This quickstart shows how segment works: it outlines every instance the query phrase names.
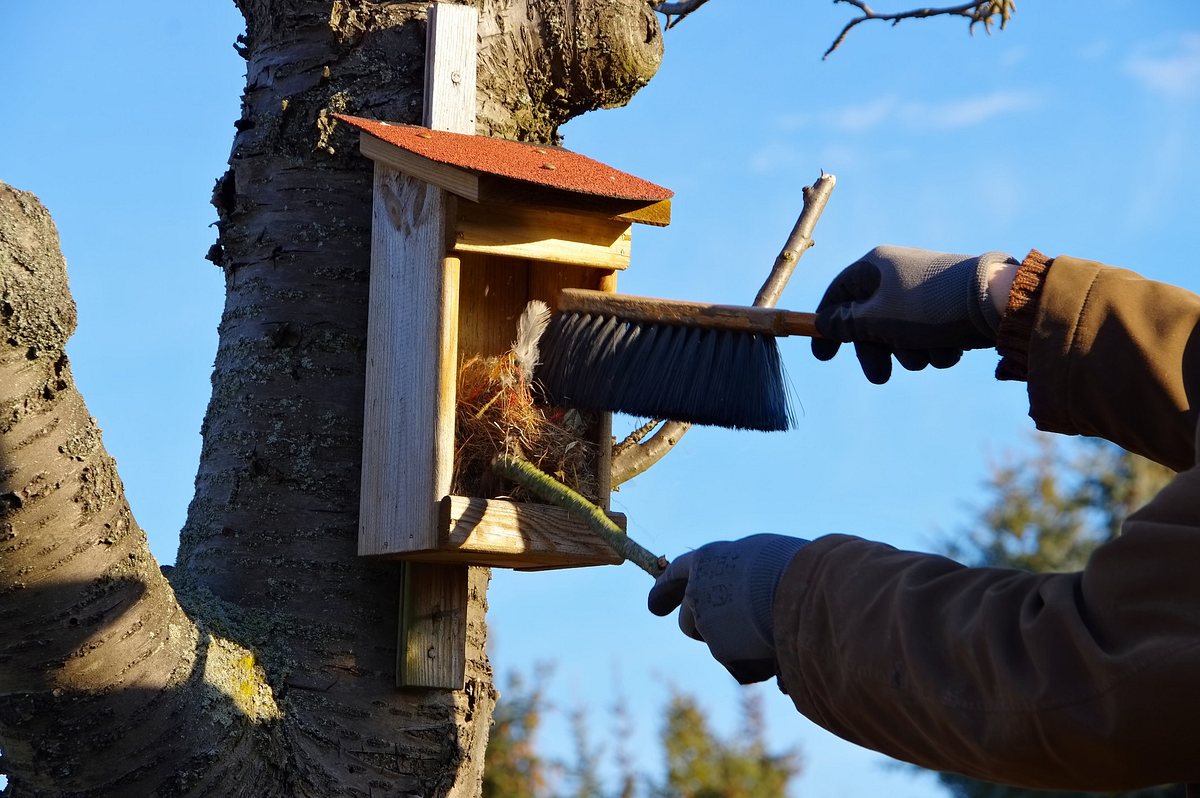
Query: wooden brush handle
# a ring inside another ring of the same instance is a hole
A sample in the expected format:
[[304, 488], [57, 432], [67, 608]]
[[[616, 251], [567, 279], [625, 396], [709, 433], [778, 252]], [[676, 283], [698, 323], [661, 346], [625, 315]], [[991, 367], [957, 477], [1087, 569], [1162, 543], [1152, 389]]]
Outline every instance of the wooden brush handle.
[[557, 311], [564, 312], [615, 316], [628, 321], [690, 326], [746, 332], [755, 332], [775, 336], [797, 335], [811, 337], [820, 337], [815, 326], [815, 314], [762, 307], [710, 304], [616, 294], [583, 289], [565, 288], [559, 294]]

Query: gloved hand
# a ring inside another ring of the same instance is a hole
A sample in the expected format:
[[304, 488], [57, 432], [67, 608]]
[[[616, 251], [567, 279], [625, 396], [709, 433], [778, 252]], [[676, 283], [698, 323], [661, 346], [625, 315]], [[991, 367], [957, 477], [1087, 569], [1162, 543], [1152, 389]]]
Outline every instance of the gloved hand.
[[853, 341], [863, 372], [875, 385], [885, 383], [891, 375], [891, 354], [908, 370], [919, 370], [928, 365], [944, 369], [957, 363], [966, 349], [993, 347], [1001, 316], [988, 294], [988, 277], [1001, 264], [1017, 264], [1009, 255], [993, 252], [976, 257], [909, 248], [884, 246], [875, 248], [840, 273], [830, 285], [817, 308], [816, 327], [824, 338], [812, 340], [812, 352], [819, 360], [829, 360], [838, 352], [841, 342]]
[[714, 542], [676, 558], [659, 577], [648, 598], [648, 606], [652, 613], [663, 617], [680, 606], [679, 627], [689, 637], [706, 642], [713, 656], [743, 685], [765, 680], [777, 674], [772, 619], [775, 592], [783, 572], [794, 556], [808, 541], [779, 535], [759, 534], [731, 542]]

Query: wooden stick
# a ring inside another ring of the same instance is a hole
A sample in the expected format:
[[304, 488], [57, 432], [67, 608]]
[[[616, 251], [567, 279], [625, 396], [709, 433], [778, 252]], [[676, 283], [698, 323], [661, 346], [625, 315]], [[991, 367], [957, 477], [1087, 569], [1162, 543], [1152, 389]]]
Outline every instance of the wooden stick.
[[598, 507], [578, 493], [523, 459], [512, 455], [499, 455], [492, 461], [492, 468], [498, 474], [525, 487], [543, 499], [551, 502], [575, 514], [584, 521], [619, 555], [637, 565], [653, 577], [660, 575], [668, 564], [665, 558], [654, 554], [631, 539]]
[[813, 185], [803, 190], [803, 209], [783, 248], [775, 260], [771, 271], [756, 297], [753, 305], [760, 307], [773, 307], [777, 304], [788, 281], [804, 252], [814, 245], [812, 237], [816, 222], [820, 217], [836, 184], [836, 176], [823, 173]]

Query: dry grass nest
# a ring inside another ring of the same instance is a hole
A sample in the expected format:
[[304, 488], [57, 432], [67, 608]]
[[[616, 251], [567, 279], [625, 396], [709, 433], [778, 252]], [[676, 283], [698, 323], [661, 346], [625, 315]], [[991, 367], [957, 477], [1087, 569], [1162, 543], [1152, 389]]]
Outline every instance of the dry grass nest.
[[458, 372], [456, 420], [456, 466], [453, 489], [456, 494], [488, 498], [503, 496], [517, 500], [531, 500], [523, 488], [502, 482], [490, 469], [493, 458], [502, 453], [522, 457], [594, 502], [598, 500], [597, 462], [599, 453], [597, 444], [586, 437], [595, 427], [596, 417], [592, 414], [550, 406], [537, 402], [533, 388], [520, 369], [512, 351], [498, 357], [471, 357], [463, 362]]

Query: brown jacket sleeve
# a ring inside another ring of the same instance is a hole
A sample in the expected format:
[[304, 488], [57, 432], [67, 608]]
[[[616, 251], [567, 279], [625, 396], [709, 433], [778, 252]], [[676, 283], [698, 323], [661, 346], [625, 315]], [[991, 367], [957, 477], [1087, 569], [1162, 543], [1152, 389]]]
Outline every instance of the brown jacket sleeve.
[[1046, 274], [1032, 326], [1027, 365], [1032, 414], [1041, 428], [1102, 436], [1185, 470], [1145, 508], [1127, 520], [1122, 537], [1099, 548], [1082, 573], [1046, 574], [965, 567], [941, 557], [907, 552], [844, 535], [818, 539], [797, 554], [778, 589], [774, 618], [782, 686], [806, 716], [846, 739], [921, 765], [1005, 783], [1041, 788], [1117, 790], [1200, 777], [1200, 574], [1200, 468], [1193, 466], [1195, 418], [1187, 390], [1197, 391], [1200, 356], [1192, 336], [1200, 320], [1200, 300], [1189, 293], [1085, 261], [1058, 257]]
[[1179, 471], [1191, 467], [1196, 461], [1194, 443], [1200, 397], [1200, 334], [1195, 333], [1200, 316], [1200, 297], [1176, 287], [1144, 279], [1132, 272], [1060, 255], [1046, 271], [1029, 338], [1027, 376], [1031, 415], [1040, 430], [1101, 437]]

